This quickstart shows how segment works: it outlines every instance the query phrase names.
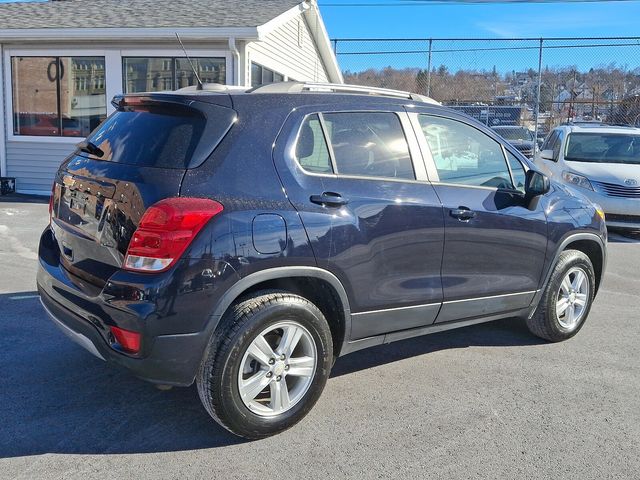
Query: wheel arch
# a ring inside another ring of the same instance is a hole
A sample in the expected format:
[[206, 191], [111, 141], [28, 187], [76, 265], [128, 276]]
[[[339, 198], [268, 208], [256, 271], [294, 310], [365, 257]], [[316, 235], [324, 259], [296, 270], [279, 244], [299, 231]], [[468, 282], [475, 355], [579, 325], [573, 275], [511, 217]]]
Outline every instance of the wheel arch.
[[580, 251], [589, 257], [593, 266], [596, 279], [596, 294], [600, 286], [606, 267], [606, 246], [604, 241], [598, 235], [591, 233], [578, 233], [570, 235], [563, 239], [557, 248], [555, 256], [550, 266], [545, 279], [544, 286], [546, 286], [552, 273], [553, 269], [557, 262], [561, 253], [569, 249]]
[[231, 305], [239, 299], [256, 292], [270, 290], [283, 290], [303, 296], [316, 305], [322, 312], [329, 323], [334, 343], [334, 355], [338, 356], [349, 339], [351, 328], [351, 313], [347, 294], [345, 288], [336, 276], [322, 268], [300, 266], [298, 267], [278, 267], [257, 272], [244, 277], [237, 282], [221, 297], [216, 306], [209, 322], [209, 328], [214, 335], [222, 317]]

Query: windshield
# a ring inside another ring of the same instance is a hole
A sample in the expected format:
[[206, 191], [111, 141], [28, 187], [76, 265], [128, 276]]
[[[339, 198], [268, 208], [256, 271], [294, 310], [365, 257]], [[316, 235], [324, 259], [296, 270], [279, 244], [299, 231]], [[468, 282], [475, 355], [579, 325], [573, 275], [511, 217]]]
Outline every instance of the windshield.
[[532, 136], [529, 130], [525, 128], [495, 128], [494, 130], [506, 140], [515, 140], [532, 141]]
[[565, 160], [574, 161], [600, 163], [640, 164], [640, 135], [599, 133], [571, 133], [568, 137], [565, 156]]

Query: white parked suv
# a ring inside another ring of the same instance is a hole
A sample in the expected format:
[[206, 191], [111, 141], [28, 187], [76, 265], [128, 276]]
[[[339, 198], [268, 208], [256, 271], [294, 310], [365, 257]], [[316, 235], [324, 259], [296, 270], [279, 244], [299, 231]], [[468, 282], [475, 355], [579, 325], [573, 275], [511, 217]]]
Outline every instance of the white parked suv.
[[575, 187], [593, 201], [604, 208], [608, 228], [640, 229], [640, 128], [586, 124], [561, 125], [551, 131], [535, 158], [535, 163], [552, 178]]

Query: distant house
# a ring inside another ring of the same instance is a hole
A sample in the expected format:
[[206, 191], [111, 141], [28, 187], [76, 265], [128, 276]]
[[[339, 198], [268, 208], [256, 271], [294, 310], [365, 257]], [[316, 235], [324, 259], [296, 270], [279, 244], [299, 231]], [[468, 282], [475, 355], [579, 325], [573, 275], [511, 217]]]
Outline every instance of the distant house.
[[0, 108], [0, 176], [16, 177], [18, 192], [48, 194], [56, 168], [79, 142], [113, 110], [110, 100], [115, 94], [146, 91], [172, 90], [195, 84], [195, 77], [176, 39], [178, 33], [203, 81], [250, 87], [284, 80], [342, 82], [342, 77], [315, 0], [244, 0], [240, 2], [216, 0], [62, 0], [61, 1], [0, 3], [0, 90], [4, 93]]

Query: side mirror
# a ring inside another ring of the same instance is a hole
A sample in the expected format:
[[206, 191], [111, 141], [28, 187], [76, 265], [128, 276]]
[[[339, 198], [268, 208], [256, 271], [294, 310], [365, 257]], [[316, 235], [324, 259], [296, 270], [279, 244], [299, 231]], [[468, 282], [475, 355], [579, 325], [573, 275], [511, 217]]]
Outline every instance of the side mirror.
[[555, 160], [554, 155], [554, 151], [550, 149], [546, 149], [548, 150], [542, 150], [540, 154], [540, 157], [544, 160], [556, 161]]
[[525, 193], [528, 198], [533, 198], [537, 196], [543, 195], [549, 192], [550, 188], [550, 182], [549, 178], [545, 175], [537, 171], [533, 170], [528, 170], [526, 174]]

